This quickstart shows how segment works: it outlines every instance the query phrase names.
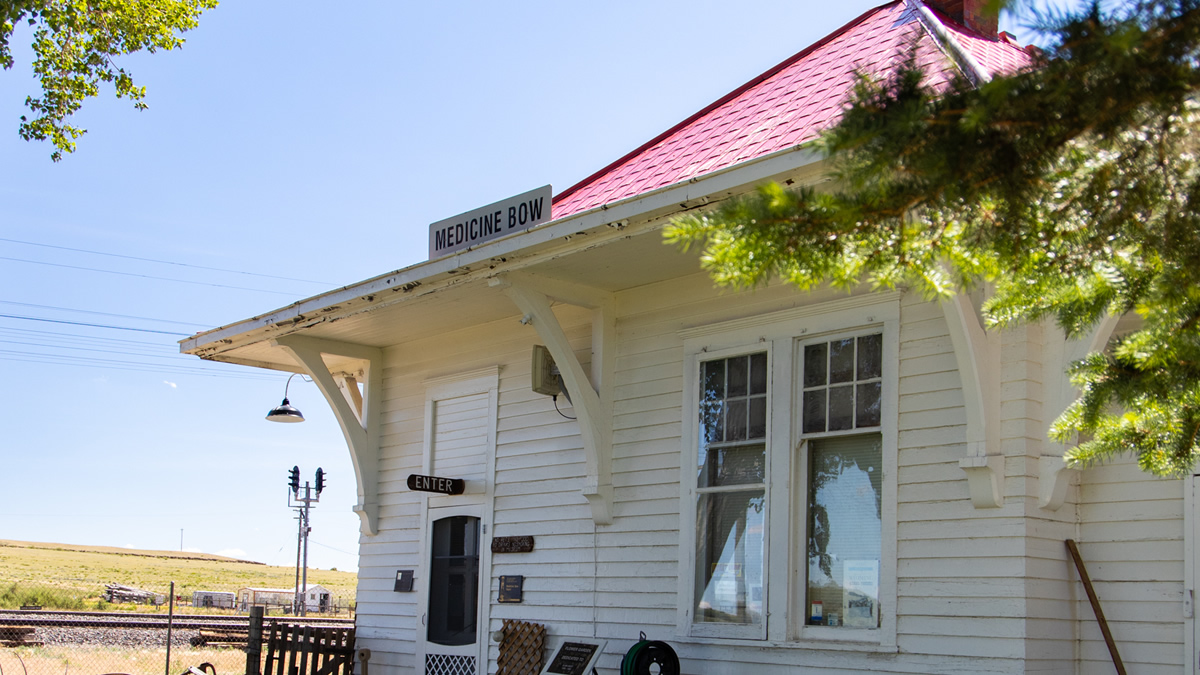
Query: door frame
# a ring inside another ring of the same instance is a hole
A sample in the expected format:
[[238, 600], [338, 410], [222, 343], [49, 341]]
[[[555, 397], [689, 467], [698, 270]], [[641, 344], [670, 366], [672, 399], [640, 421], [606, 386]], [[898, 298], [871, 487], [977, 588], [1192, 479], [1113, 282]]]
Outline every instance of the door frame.
[[[458, 653], [476, 656], [476, 675], [482, 675], [487, 672], [488, 644], [487, 640], [490, 615], [490, 576], [491, 562], [490, 547], [486, 545], [490, 526], [483, 503], [439, 506], [426, 506], [423, 510], [423, 524], [420, 543], [423, 573], [420, 577], [419, 586], [417, 633], [414, 640], [417, 673], [424, 673], [426, 655], [430, 653]], [[478, 518], [480, 523], [477, 592], [477, 619], [476, 639], [473, 652], [468, 645], [451, 647], [428, 642], [427, 635], [432, 552], [430, 548], [433, 523], [437, 520], [455, 516], [469, 516]]]

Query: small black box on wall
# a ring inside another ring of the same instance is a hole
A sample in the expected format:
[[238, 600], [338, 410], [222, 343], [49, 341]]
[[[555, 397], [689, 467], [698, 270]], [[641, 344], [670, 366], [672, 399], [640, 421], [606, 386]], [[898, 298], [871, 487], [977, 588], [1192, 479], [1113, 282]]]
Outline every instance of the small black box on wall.
[[413, 592], [414, 570], [397, 570], [394, 588], [394, 592]]

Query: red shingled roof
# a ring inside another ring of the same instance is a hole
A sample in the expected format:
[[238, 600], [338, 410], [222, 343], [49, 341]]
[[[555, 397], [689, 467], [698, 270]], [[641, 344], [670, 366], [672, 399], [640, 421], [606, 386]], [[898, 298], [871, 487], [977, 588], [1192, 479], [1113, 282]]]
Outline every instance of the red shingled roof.
[[[881, 74], [907, 56], [915, 38], [919, 63], [928, 70], [928, 81], [933, 87], [945, 82], [956, 66], [944, 53], [944, 47], [920, 21], [918, 5], [910, 0], [899, 0], [871, 10], [600, 171], [554, 197], [553, 211], [556, 219], [612, 203], [814, 140], [840, 113], [850, 93], [856, 70]], [[950, 36], [989, 73], [1009, 72], [1032, 63], [1029, 54], [1003, 37], [990, 39], [941, 19]]]

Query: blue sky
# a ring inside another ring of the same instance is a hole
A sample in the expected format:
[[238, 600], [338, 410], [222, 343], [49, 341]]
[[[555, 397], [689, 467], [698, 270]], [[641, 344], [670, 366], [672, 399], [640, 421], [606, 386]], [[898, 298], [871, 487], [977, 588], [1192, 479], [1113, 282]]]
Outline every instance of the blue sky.
[[314, 385], [293, 380], [290, 399], [309, 419], [298, 425], [268, 424], [262, 416], [281, 399], [287, 375], [209, 363], [177, 354], [176, 340], [193, 332], [239, 321], [313, 295], [424, 260], [428, 223], [549, 183], [559, 192], [878, 3], [859, 0], [837, 3], [681, 0], [595, 3], [455, 3], [452, 13], [435, 3], [368, 1], [337, 9], [327, 3], [227, 0], [204, 16], [181, 51], [134, 56], [121, 62], [148, 91], [149, 110], [139, 113], [107, 92], [86, 104], [76, 121], [89, 130], [75, 154], [54, 165], [49, 144], [21, 142], [16, 131], [26, 95], [37, 93], [29, 65], [28, 32], [17, 32], [15, 69], [0, 74], [0, 287], [0, 469], [0, 538], [176, 550], [182, 547], [287, 566], [295, 562], [295, 524], [287, 507], [286, 472], [296, 464], [308, 480], [319, 465], [329, 474], [329, 486], [312, 515], [311, 566], [355, 569], [358, 534], [352, 471], [341, 432]]

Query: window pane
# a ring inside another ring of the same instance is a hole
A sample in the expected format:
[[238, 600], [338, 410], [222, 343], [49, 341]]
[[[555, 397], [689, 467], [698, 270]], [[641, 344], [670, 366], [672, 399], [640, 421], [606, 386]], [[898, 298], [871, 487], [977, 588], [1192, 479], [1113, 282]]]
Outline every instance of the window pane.
[[711, 361], [703, 363], [702, 368], [701, 401], [711, 401], [723, 399], [725, 395], [725, 361]]
[[718, 443], [724, 441], [724, 401], [703, 401], [700, 406], [700, 416], [701, 434], [700, 443], [702, 447], [712, 443]]
[[830, 382], [835, 383], [852, 381], [854, 377], [854, 338], [840, 340], [829, 342], [830, 354]]
[[881, 412], [880, 414], [881, 382], [870, 383], [857, 385], [856, 408], [856, 427], [880, 426]]
[[748, 438], [752, 440], [765, 438], [766, 432], [766, 396], [758, 396], [749, 400], [749, 425]]
[[853, 428], [853, 414], [854, 410], [853, 393], [854, 389], [853, 384], [829, 388], [828, 421], [828, 431], [844, 430]]
[[765, 500], [763, 490], [730, 493], [704, 494], [699, 496], [696, 524], [695, 619], [696, 623], [730, 623], [759, 625], [763, 622], [764, 538]]
[[765, 394], [767, 390], [767, 359], [765, 353], [751, 355], [750, 360], [750, 394]]
[[434, 521], [432, 528], [429, 614], [427, 635], [429, 641], [444, 645], [466, 645], [476, 643], [476, 624], [478, 597], [479, 519], [467, 516], [455, 516]]
[[857, 379], [861, 380], [881, 377], [882, 343], [882, 334], [858, 337], [857, 369], [858, 367]]
[[698, 487], [710, 487], [751, 484], [762, 484], [765, 479], [765, 445], [758, 444], [723, 448], [710, 448], [701, 452], [698, 479]]
[[820, 388], [819, 390], [807, 391], [803, 393], [803, 433], [810, 433], [825, 432], [826, 390]]
[[730, 397], [737, 396], [743, 396], [747, 395], [749, 372], [748, 374], [749, 361], [749, 357], [735, 357], [727, 360], [728, 365], [727, 376], [727, 390], [726, 395]]
[[827, 362], [827, 343], [806, 345], [804, 352], [804, 387], [820, 386], [826, 384]]
[[[879, 567], [881, 555], [882, 442], [879, 433], [809, 441], [808, 592], [806, 606], [809, 624], [835, 625], [856, 628], [874, 628], [879, 626]], [[814, 610], [815, 603], [820, 603], [820, 620]]]
[[726, 441], [737, 441], [746, 440], [747, 436], [748, 424], [747, 414], [748, 414], [746, 399], [737, 399], [728, 401], [727, 405], [726, 426]]

